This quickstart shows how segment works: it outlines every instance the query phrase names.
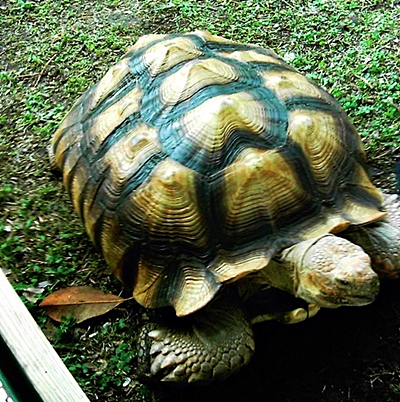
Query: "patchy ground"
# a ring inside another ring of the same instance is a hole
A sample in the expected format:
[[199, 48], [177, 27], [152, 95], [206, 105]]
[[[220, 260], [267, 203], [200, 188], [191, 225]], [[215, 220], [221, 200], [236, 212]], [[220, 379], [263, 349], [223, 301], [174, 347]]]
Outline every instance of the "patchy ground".
[[233, 378], [224, 383], [194, 390], [156, 389], [140, 383], [135, 375], [136, 353], [133, 340], [138, 327], [147, 320], [147, 313], [132, 301], [103, 317], [75, 327], [71, 321], [56, 325], [47, 318], [32, 299], [33, 294], [45, 289], [40, 298], [53, 290], [74, 285], [92, 285], [117, 294], [124, 290], [109, 273], [103, 261], [91, 245], [62, 187], [60, 177], [50, 169], [46, 148], [52, 134], [66, 111], [83, 91], [102, 76], [106, 71], [140, 35], [152, 32], [158, 33], [204, 29], [238, 40], [249, 41], [273, 48], [293, 65], [330, 91], [343, 105], [359, 129], [366, 146], [375, 182], [395, 192], [394, 166], [400, 143], [400, 4], [398, 0], [220, 1], [215, 0], [125, 1], [106, 0], [98, 1], [39, 1], [7, 0], [0, 4], [0, 264], [40, 325], [91, 400], [124, 401], [266, 401], [355, 401], [396, 401], [400, 399], [400, 283], [383, 284], [379, 300], [367, 307], [323, 311], [310, 321], [293, 326], [284, 326], [273, 323], [256, 326], [257, 353], [250, 365]]

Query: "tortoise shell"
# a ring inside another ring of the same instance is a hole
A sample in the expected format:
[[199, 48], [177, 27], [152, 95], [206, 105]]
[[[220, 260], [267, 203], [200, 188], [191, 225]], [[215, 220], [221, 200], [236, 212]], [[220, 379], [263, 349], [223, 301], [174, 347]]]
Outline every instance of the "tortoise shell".
[[119, 63], [109, 70], [101, 80], [82, 95], [67, 115], [53, 138], [52, 150], [56, 164], [63, 170], [64, 183], [92, 241], [101, 251], [116, 276], [133, 290], [134, 298], [145, 307], [154, 308], [171, 305], [179, 316], [190, 314], [208, 303], [222, 285], [265, 268], [272, 257], [283, 248], [327, 232], [339, 232], [351, 225], [364, 224], [382, 218], [380, 193], [373, 185], [367, 173], [360, 137], [341, 107], [324, 91], [287, 64], [272, 51], [251, 44], [241, 44], [201, 31], [186, 34], [148, 35], [140, 38]]

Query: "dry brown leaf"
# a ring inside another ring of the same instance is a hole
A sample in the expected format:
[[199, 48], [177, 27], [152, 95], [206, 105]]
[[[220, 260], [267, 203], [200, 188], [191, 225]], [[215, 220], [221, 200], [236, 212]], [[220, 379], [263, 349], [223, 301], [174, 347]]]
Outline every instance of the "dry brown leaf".
[[99, 290], [89, 286], [81, 286], [79, 287], [72, 287], [56, 291], [46, 297], [40, 304], [40, 305], [52, 319], [61, 322], [63, 317], [71, 316], [79, 323], [88, 319], [103, 315], [125, 301], [128, 300], [112, 294], [106, 294]]

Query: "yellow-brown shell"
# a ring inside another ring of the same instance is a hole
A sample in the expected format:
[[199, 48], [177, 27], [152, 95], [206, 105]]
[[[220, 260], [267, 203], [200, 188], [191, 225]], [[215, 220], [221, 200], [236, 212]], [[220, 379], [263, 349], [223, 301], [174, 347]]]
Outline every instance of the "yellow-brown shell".
[[381, 196], [372, 184], [365, 168], [364, 154], [359, 136], [341, 108], [328, 94], [289, 66], [273, 52], [254, 45], [239, 44], [208, 33], [197, 32], [180, 35], [149, 35], [141, 38], [117, 65], [110, 69], [103, 79], [82, 95], [65, 118], [53, 139], [52, 148], [57, 165], [63, 170], [64, 183], [89, 235], [119, 279], [132, 288], [134, 296], [142, 305], [152, 308], [172, 305], [180, 316], [194, 312], [209, 302], [223, 283], [232, 281], [265, 268], [273, 255], [283, 247], [320, 234], [344, 230], [351, 224], [364, 224], [381, 218]]

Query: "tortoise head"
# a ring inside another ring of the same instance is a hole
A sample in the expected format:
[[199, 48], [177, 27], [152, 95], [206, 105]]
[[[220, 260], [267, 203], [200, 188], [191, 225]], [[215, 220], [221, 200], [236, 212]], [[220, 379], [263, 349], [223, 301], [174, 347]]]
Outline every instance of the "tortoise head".
[[325, 235], [311, 241], [305, 241], [307, 247], [302, 247], [302, 243], [296, 247], [301, 246], [297, 250], [297, 280], [295, 280], [295, 294], [310, 303], [315, 303], [323, 307], [333, 308], [344, 305], [353, 306], [360, 306], [368, 304], [374, 301], [379, 291], [379, 282], [378, 275], [372, 270], [369, 256], [358, 246], [342, 238], [331, 235]]

